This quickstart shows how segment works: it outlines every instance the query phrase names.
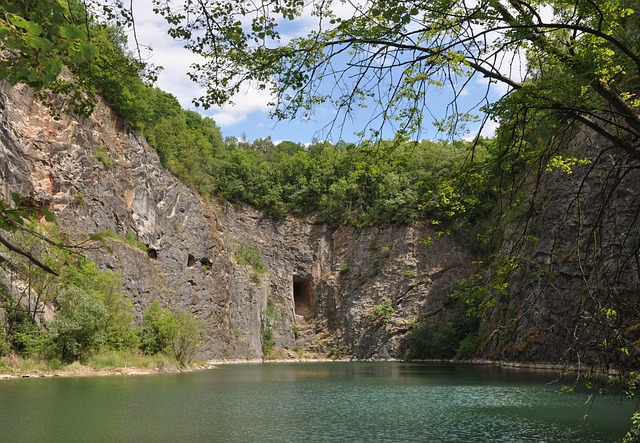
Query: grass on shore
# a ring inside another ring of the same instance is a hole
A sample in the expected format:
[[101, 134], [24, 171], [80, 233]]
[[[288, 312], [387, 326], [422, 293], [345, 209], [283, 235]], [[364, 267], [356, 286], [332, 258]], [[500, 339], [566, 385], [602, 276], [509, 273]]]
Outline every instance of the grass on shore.
[[58, 372], [73, 373], [79, 373], [93, 372], [126, 368], [152, 372], [157, 371], [169, 372], [177, 369], [177, 362], [163, 355], [145, 355], [133, 350], [107, 350], [70, 364], [66, 364], [55, 360], [49, 360], [37, 357], [24, 358], [12, 353], [0, 358], [0, 374], [16, 375], [25, 374], [42, 374]]

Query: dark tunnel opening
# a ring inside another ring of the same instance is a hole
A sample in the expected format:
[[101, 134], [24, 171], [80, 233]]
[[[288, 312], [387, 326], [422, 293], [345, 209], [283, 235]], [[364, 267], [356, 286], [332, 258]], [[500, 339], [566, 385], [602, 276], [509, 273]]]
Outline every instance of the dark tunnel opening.
[[302, 316], [306, 319], [313, 316], [315, 313], [315, 298], [313, 292], [312, 279], [295, 276], [293, 278], [293, 293], [295, 309], [295, 314]]

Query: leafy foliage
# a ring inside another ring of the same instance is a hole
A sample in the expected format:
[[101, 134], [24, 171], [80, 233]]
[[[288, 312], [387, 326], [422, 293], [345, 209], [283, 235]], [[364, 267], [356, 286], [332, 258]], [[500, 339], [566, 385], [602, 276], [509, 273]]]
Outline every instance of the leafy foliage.
[[192, 314], [179, 309], [174, 313], [176, 325], [175, 335], [172, 341], [171, 348], [174, 356], [180, 367], [186, 367], [194, 358], [202, 343], [202, 335], [204, 331], [204, 323]]
[[58, 354], [63, 361], [74, 361], [91, 352], [95, 352], [108, 341], [104, 326], [107, 322], [108, 312], [102, 301], [88, 292], [80, 288], [71, 286], [61, 292], [57, 298], [60, 308], [50, 325], [53, 340]]
[[191, 314], [180, 310], [174, 312], [161, 306], [156, 299], [144, 312], [142, 326], [142, 350], [149, 355], [158, 354], [172, 355], [182, 368], [192, 361], [195, 354], [199, 349], [202, 342], [202, 335], [204, 331], [204, 323]]
[[365, 316], [371, 318], [372, 322], [377, 325], [385, 325], [390, 324], [391, 318], [395, 311], [391, 299], [386, 299], [381, 303], [373, 306], [370, 311], [366, 312]]
[[143, 313], [142, 332], [142, 348], [145, 353], [150, 354], [167, 353], [170, 349], [173, 337], [175, 333], [175, 319], [172, 313], [167, 308], [163, 308], [156, 299]]
[[503, 257], [496, 254], [493, 262], [488, 268], [486, 275], [477, 274], [473, 274], [460, 282], [460, 289], [454, 291], [450, 298], [455, 299], [460, 298], [466, 302], [466, 313], [470, 316], [481, 318], [487, 310], [495, 305], [497, 301], [506, 298], [509, 293], [509, 282], [513, 272], [519, 267], [519, 262], [517, 257]]
[[8, 333], [12, 333], [14, 326], [27, 322], [35, 323], [38, 316], [42, 314], [45, 304], [54, 301], [59, 280], [59, 274], [72, 255], [72, 251], [67, 249], [62, 238], [57, 232], [56, 224], [39, 223], [34, 219], [22, 219], [20, 224], [15, 226], [15, 230], [12, 236], [8, 238], [11, 243], [4, 239], [3, 243], [9, 244], [8, 251], [13, 252], [9, 255], [10, 259], [0, 264], [7, 273], [19, 276], [20, 280], [25, 283], [10, 281], [7, 289], [8, 293], [3, 297], [3, 303], [6, 311], [5, 320]]
[[[124, 41], [120, 25], [131, 24], [129, 12], [120, 7], [112, 8], [108, 3], [71, 1], [63, 2], [56, 0], [36, 0], [28, 2], [9, 0], [0, 6], [0, 48], [4, 51], [0, 61], [0, 79], [7, 79], [11, 84], [24, 83], [41, 92], [40, 97], [54, 112], [69, 111], [82, 115], [89, 115], [93, 108], [96, 93], [102, 93], [112, 105], [125, 113], [132, 110], [125, 102], [127, 94], [134, 85], [140, 85], [139, 75], [143, 73], [144, 65], [128, 56], [124, 48]], [[64, 95], [65, 100], [56, 100], [48, 95], [52, 93]], [[69, 68], [74, 76], [64, 75], [63, 67]], [[112, 26], [104, 25], [109, 20]], [[150, 78], [155, 77], [151, 70]]]
[[468, 316], [463, 313], [454, 318], [452, 322], [433, 325], [426, 321], [416, 325], [410, 333], [410, 344], [406, 355], [407, 359], [469, 359], [475, 356], [477, 349], [479, 318]]
[[264, 273], [266, 269], [260, 252], [255, 246], [239, 245], [235, 251], [235, 257], [238, 264], [250, 266], [255, 272], [260, 273]]
[[[38, 326], [30, 318], [23, 318], [21, 322], [17, 323], [13, 329], [10, 335], [11, 348], [19, 354], [26, 357], [43, 355], [47, 352], [50, 342], [46, 336]], [[9, 341], [4, 337], [6, 343]]]
[[632, 417], [632, 426], [631, 428], [620, 441], [622, 443], [637, 443], [640, 439], [640, 412], [635, 412]]
[[[9, 288], [4, 286], [0, 298], [3, 337], [2, 349], [8, 344], [11, 351], [25, 357], [45, 358], [54, 361], [68, 362], [86, 359], [99, 352], [107, 350], [129, 352], [140, 348], [151, 353], [162, 352], [175, 358], [180, 366], [186, 366], [200, 348], [203, 323], [190, 314], [169, 311], [154, 303], [157, 310], [145, 315], [142, 333], [133, 316], [133, 303], [125, 299], [121, 289], [121, 277], [113, 271], [99, 269], [96, 263], [80, 255], [65, 243], [55, 224], [31, 224], [22, 219], [11, 239], [13, 245], [27, 251], [44, 264], [57, 271], [53, 274], [37, 266], [28, 258], [9, 249], [2, 252], [8, 259], [1, 262], [5, 272], [11, 276]], [[56, 307], [52, 321], [44, 321], [43, 311]]]
[[116, 350], [137, 348], [139, 343], [139, 332], [133, 316], [133, 305], [131, 301], [126, 300], [120, 289], [122, 281], [120, 275], [110, 270], [99, 270], [95, 262], [80, 257], [75, 264], [64, 268], [64, 281], [66, 285], [78, 287], [91, 294], [103, 305], [107, 312], [106, 316], [102, 325], [102, 330], [106, 338], [105, 344], [107, 348]]
[[266, 308], [261, 312], [262, 346], [261, 346], [264, 358], [271, 359], [276, 358], [278, 355], [275, 348], [276, 346], [276, 338], [273, 331], [281, 325], [280, 317], [278, 310], [272, 298], [268, 298]]
[[[368, 0], [346, 10], [337, 1], [283, 2], [237, 0], [172, 3], [155, 0], [155, 11], [167, 18], [173, 37], [186, 41], [186, 47], [203, 58], [203, 62], [195, 65], [191, 76], [207, 87], [206, 93], [195, 102], [205, 107], [227, 103], [245, 82], [252, 82], [275, 95], [273, 114], [279, 118], [308, 117], [318, 105], [327, 104], [338, 111], [335, 126], [358, 110], [370, 109], [370, 119], [363, 123], [362, 134], [377, 138], [388, 128], [404, 137], [417, 138], [433, 110], [429, 109], [429, 96], [447, 87], [451, 98], [447, 114], [434, 124], [444, 133], [463, 134], [465, 124], [475, 117], [460, 107], [465, 88], [472, 88], [474, 76], [482, 76], [502, 85], [529, 108], [557, 110], [588, 125], [617, 144], [619, 148], [631, 150], [618, 142], [628, 136], [638, 137], [640, 127], [634, 82], [621, 81], [621, 77], [637, 75], [640, 65], [634, 29], [637, 0], [608, 0], [604, 2], [530, 0], [526, 1], [490, 0], [471, 2], [464, 0], [402, 2], [382, 0]], [[307, 35], [291, 38], [282, 29], [302, 15], [315, 22]], [[489, 83], [485, 97], [470, 107], [489, 104]], [[528, 69], [523, 73], [514, 68], [525, 58]], [[606, 126], [624, 120], [617, 133]], [[497, 115], [502, 112], [497, 108], [486, 108]]]
[[[144, 66], [127, 52], [125, 37], [120, 27], [103, 25], [104, 16], [125, 25], [130, 18], [127, 10], [117, 5], [113, 8], [87, 2], [86, 6], [96, 6], [89, 15], [81, 4], [72, 2], [66, 7], [70, 10], [64, 17], [53, 17], [48, 25], [40, 24], [37, 15], [30, 15], [30, 7], [43, 7], [53, 0], [39, 0], [20, 13], [14, 6], [7, 6], [6, 18], [14, 14], [37, 26], [53, 29], [49, 38], [53, 43], [59, 29], [65, 29], [74, 39], [77, 51], [86, 52], [88, 59], [57, 56], [57, 45], [70, 43], [63, 39], [42, 55], [61, 59], [72, 71], [88, 96], [98, 93], [127, 121], [142, 132], [157, 150], [164, 165], [181, 180], [204, 196], [218, 196], [232, 201], [249, 203], [276, 217], [283, 217], [291, 213], [299, 215], [314, 212], [322, 219], [333, 224], [348, 223], [358, 226], [392, 223], [412, 223], [431, 209], [457, 215], [475, 202], [464, 198], [451, 182], [460, 170], [463, 158], [469, 155], [468, 146], [459, 143], [451, 145], [403, 142], [401, 137], [396, 141], [377, 144], [348, 145], [341, 143], [334, 145], [317, 142], [308, 148], [288, 141], [275, 146], [270, 139], [249, 142], [230, 139], [224, 141], [218, 128], [212, 120], [182, 109], [175, 97], [146, 85], [139, 75], [144, 73]], [[112, 162], [104, 148], [95, 150], [96, 157], [109, 168]], [[293, 4], [285, 8], [295, 17]], [[475, 145], [482, 152], [484, 142]], [[10, 57], [5, 63], [13, 63], [16, 58]], [[168, 14], [165, 6], [157, 8]], [[45, 83], [32, 86], [46, 88]], [[18, 54], [28, 54], [29, 48]]]
[[[480, 167], [481, 160], [487, 157], [491, 141], [482, 138], [472, 142], [385, 142], [378, 146], [345, 144], [315, 143], [306, 147], [286, 141], [276, 145], [269, 139], [257, 140], [251, 143], [229, 139], [222, 144], [218, 129], [205, 120], [194, 117], [193, 134], [199, 134], [197, 142], [183, 144], [178, 140], [192, 140], [195, 136], [184, 132], [176, 133], [175, 142], [173, 136], [148, 136], [152, 143], [161, 142], [163, 147], [158, 148], [165, 166], [203, 195], [221, 197], [229, 201], [248, 203], [277, 218], [291, 214], [300, 216], [313, 214], [316, 219], [333, 225], [350, 224], [358, 227], [389, 224], [408, 224], [425, 219], [437, 224], [450, 224], [454, 220], [481, 216], [491, 209], [493, 194], [482, 191], [487, 185], [486, 175], [479, 169], [472, 174], [464, 171]], [[211, 128], [215, 144], [207, 140], [200, 131]], [[175, 119], [168, 119], [167, 128], [180, 128]]]

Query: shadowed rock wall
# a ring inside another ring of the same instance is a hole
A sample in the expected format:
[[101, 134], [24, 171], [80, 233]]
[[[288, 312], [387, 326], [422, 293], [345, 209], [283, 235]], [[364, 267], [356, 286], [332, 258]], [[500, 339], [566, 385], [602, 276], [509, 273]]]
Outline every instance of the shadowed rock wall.
[[566, 144], [572, 148], [576, 157], [589, 159], [589, 164], [574, 166], [572, 174], [557, 170], [547, 172], [539, 182], [531, 183], [530, 194], [535, 196], [529, 216], [512, 225], [502, 248], [502, 254], [515, 258], [520, 264], [511, 279], [509, 295], [498, 298], [495, 308], [488, 313], [482, 326], [482, 355], [490, 359], [533, 362], [543, 362], [622, 367], [632, 363], [640, 348], [640, 193], [640, 172], [635, 161], [591, 131], [579, 127], [574, 129]]

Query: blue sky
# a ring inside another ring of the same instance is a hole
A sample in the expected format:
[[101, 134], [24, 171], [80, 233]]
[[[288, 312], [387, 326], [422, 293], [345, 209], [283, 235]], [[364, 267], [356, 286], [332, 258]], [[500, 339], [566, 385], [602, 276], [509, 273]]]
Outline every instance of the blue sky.
[[[135, 0], [134, 5], [137, 41], [143, 46], [150, 46], [153, 50], [148, 61], [163, 68], [156, 85], [163, 90], [176, 96], [185, 108], [192, 109], [213, 118], [221, 129], [224, 136], [246, 137], [250, 141], [260, 138], [271, 137], [273, 141], [289, 140], [301, 143], [308, 143], [315, 139], [358, 141], [354, 133], [361, 129], [362, 123], [369, 120], [368, 109], [362, 110], [339, 131], [328, 134], [321, 130], [335, 118], [335, 110], [326, 105], [320, 106], [311, 120], [276, 121], [269, 118], [268, 102], [272, 99], [267, 92], [258, 90], [248, 85], [242, 92], [234, 97], [234, 104], [207, 110], [195, 107], [191, 100], [202, 95], [202, 88], [187, 77], [190, 64], [197, 60], [193, 54], [183, 48], [180, 42], [175, 41], [166, 34], [167, 27], [162, 18], [152, 12], [150, 0]], [[460, 101], [463, 110], [474, 105], [479, 100], [478, 95], [484, 95], [487, 84], [485, 80], [473, 78]], [[435, 91], [429, 98], [430, 108], [436, 114], [445, 107], [449, 100], [446, 92]], [[291, 34], [305, 34], [311, 23], [310, 18], [306, 17], [295, 22], [290, 30]], [[431, 119], [427, 118], [424, 132], [421, 138], [434, 138], [438, 135], [431, 127]], [[490, 135], [496, 125], [492, 123], [482, 132], [486, 135]], [[470, 127], [469, 136], [476, 134], [478, 124]], [[143, 48], [143, 58], [149, 54]], [[133, 42], [132, 35], [129, 43]]]

